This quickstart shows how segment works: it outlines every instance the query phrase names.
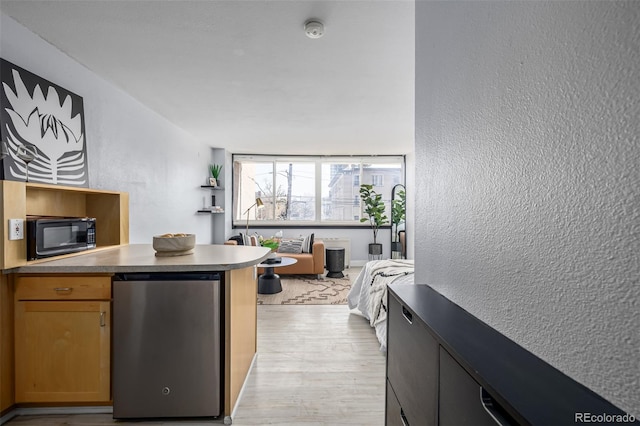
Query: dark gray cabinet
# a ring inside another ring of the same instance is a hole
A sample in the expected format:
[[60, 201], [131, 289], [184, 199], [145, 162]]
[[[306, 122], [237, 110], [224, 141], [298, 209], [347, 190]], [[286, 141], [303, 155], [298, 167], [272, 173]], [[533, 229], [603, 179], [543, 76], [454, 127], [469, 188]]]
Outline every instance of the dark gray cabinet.
[[575, 424], [576, 413], [605, 413], [611, 416], [625, 416], [624, 412], [584, 386], [559, 371], [476, 318], [426, 285], [393, 285], [388, 286], [386, 425], [416, 426], [437, 425], [465, 426], [504, 425], [546, 425]]
[[391, 298], [388, 302], [394, 306], [389, 306], [388, 315], [387, 378], [402, 408], [408, 424], [434, 424], [437, 420], [438, 386], [438, 343], [425, 326], [414, 313], [395, 298]]

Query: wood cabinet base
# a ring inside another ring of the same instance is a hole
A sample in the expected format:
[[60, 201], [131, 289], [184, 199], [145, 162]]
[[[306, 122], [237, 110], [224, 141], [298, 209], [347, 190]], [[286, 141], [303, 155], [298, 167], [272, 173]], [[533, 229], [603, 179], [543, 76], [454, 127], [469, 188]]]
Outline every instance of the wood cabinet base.
[[18, 301], [15, 306], [16, 330], [16, 376], [15, 399], [16, 403], [25, 402], [102, 401], [110, 401], [109, 373], [110, 323], [110, 301]]

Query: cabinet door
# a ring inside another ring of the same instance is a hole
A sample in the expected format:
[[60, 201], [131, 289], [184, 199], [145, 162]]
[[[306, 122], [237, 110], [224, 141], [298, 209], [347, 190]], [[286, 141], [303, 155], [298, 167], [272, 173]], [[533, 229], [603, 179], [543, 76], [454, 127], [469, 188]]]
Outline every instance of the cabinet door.
[[389, 299], [388, 316], [387, 376], [404, 414], [406, 423], [412, 426], [417, 425], [432, 425], [437, 423], [438, 385], [438, 351], [439, 345], [428, 330], [425, 324], [394, 296], [390, 295]]
[[75, 402], [90, 401], [94, 402], [110, 400], [110, 301], [18, 301], [15, 306], [15, 346], [16, 402]]
[[56, 274], [54, 275], [16, 275], [15, 281], [16, 285], [15, 294], [16, 300], [109, 300], [111, 297], [111, 275], [72, 275]]

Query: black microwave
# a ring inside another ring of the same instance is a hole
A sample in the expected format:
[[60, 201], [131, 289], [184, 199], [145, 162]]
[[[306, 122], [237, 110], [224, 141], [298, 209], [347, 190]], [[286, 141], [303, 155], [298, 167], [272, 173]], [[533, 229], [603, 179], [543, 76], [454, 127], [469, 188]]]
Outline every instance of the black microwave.
[[40, 217], [27, 217], [27, 259], [32, 260], [87, 250], [96, 247], [96, 218]]

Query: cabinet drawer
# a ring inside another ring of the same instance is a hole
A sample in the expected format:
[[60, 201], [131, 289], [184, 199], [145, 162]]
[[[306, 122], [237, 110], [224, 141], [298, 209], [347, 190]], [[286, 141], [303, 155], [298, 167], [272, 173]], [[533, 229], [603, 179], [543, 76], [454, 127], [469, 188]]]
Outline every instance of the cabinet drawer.
[[111, 297], [111, 275], [17, 275], [15, 280], [16, 286], [15, 294], [17, 300], [109, 300]]
[[389, 292], [388, 316], [387, 376], [409, 425], [431, 425], [437, 423], [438, 386], [438, 357], [439, 345], [428, 330], [424, 323], [393, 295]]
[[507, 425], [516, 425], [517, 423], [499, 406], [492, 399], [463, 367], [445, 350], [441, 346], [440, 351], [440, 397], [439, 406], [440, 425], [463, 426], [484, 426]]
[[386, 383], [386, 398], [385, 421], [385, 426], [405, 426], [406, 420], [403, 424], [403, 418], [404, 414], [393, 389], [388, 381]]

